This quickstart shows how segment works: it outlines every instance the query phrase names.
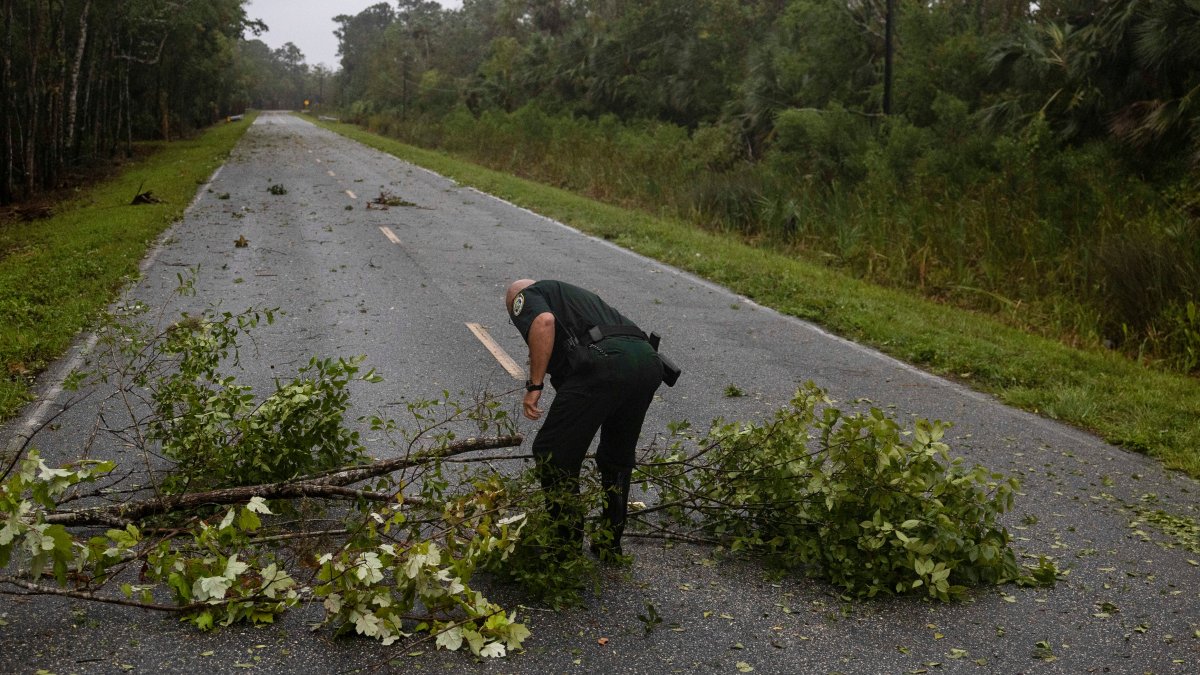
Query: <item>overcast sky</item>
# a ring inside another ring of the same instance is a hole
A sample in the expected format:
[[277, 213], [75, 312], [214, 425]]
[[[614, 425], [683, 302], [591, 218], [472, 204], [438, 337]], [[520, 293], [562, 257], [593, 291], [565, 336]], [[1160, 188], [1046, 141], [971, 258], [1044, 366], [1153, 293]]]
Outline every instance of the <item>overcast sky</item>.
[[[278, 48], [288, 42], [294, 43], [305, 56], [309, 65], [323, 64], [332, 69], [338, 69], [337, 41], [333, 34], [335, 27], [332, 17], [343, 14], [356, 14], [381, 0], [250, 0], [246, 6], [247, 15], [252, 19], [260, 19], [267, 24], [269, 31], [258, 37], [272, 48]], [[441, 5], [448, 8], [459, 8], [462, 0], [439, 0]]]

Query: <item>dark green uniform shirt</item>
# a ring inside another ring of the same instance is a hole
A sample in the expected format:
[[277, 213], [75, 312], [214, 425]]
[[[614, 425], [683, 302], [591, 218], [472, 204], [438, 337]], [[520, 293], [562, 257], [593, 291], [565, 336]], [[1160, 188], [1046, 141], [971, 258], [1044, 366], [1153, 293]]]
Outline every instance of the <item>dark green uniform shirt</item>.
[[635, 323], [610, 306], [594, 293], [568, 283], [552, 280], [541, 280], [527, 287], [515, 297], [511, 311], [512, 321], [528, 344], [528, 336], [533, 320], [542, 313], [549, 312], [556, 316], [555, 342], [547, 370], [552, 375], [567, 375], [563, 344], [572, 334], [583, 343], [587, 342], [589, 329], [598, 325], [625, 325], [637, 327]]

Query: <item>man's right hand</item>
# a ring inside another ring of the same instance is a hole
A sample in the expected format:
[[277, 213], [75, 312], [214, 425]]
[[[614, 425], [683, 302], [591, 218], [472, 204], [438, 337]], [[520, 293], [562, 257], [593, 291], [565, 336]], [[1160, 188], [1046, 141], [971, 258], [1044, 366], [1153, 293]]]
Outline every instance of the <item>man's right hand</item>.
[[535, 421], [541, 418], [542, 411], [538, 406], [542, 390], [535, 390], [533, 391], [527, 391], [524, 397], [523, 404], [523, 412], [524, 416], [531, 420]]

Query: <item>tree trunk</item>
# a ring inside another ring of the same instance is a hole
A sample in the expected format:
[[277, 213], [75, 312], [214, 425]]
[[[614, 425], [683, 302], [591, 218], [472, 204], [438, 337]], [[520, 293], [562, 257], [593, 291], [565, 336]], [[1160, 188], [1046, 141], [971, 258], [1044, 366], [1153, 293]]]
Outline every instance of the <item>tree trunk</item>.
[[[133, 153], [132, 148], [132, 106], [129, 88], [130, 80], [129, 64], [125, 63], [122, 68], [123, 88], [117, 114], [124, 117], [125, 123], [125, 157], [132, 157]], [[118, 122], [118, 139], [120, 136], [120, 126]]]
[[[94, 100], [102, 95], [97, 89], [95, 75], [99, 51], [93, 46], [93, 58], [88, 59], [88, 71], [83, 84], [82, 100], [79, 106], [80, 115], [77, 123], [79, 130], [76, 142], [78, 149], [73, 151], [73, 157], [77, 159], [85, 154], [95, 156], [95, 136], [94, 132], [89, 136], [85, 131], [94, 125], [96, 108], [94, 106]], [[83, 149], [85, 139], [91, 140], [91, 148], [85, 153]]]
[[162, 140], [166, 141], [170, 141], [170, 117], [168, 93], [165, 88], [160, 87], [158, 96], [159, 108], [161, 119], [161, 128]]
[[15, 88], [12, 75], [13, 25], [14, 21], [13, 8], [13, 0], [5, 0], [3, 4], [4, 38], [0, 76], [5, 84], [3, 98], [0, 102], [0, 120], [3, 124], [3, 170], [0, 176], [0, 205], [11, 202], [14, 197], [14, 139], [12, 129], [16, 112]]
[[67, 107], [67, 129], [66, 148], [73, 158], [77, 155], [76, 142], [77, 99], [79, 87], [79, 80], [87, 42], [88, 32], [88, 20], [90, 12], [91, 0], [85, 0], [84, 6], [81, 12], [79, 37], [71, 70], [71, 79]]
[[66, 10], [64, 0], [58, 0], [57, 11], [50, 18], [52, 40], [49, 52], [51, 63], [56, 64], [48, 74], [51, 78], [51, 82], [42, 147], [43, 151], [40, 189], [52, 188], [57, 185], [63, 172], [66, 151], [65, 138], [63, 131], [65, 95], [68, 74], [66, 54]]
[[44, 3], [33, 3], [28, 12], [30, 19], [28, 23], [27, 53], [30, 60], [28, 72], [27, 89], [27, 120], [24, 139], [24, 191], [26, 196], [34, 194], [37, 177], [37, 158], [36, 154], [37, 138], [39, 128], [40, 100], [39, 64], [42, 47], [41, 36], [45, 22], [43, 13], [46, 8]]

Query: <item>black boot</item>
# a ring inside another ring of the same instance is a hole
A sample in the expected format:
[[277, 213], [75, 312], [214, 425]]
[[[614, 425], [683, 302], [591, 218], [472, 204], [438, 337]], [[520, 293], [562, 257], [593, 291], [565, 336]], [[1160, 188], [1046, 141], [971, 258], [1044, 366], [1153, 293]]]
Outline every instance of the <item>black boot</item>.
[[627, 508], [630, 489], [632, 471], [626, 470], [610, 472], [606, 471], [601, 473], [601, 483], [604, 495], [604, 505], [601, 521], [601, 528], [592, 542], [591, 550], [603, 560], [622, 555], [621, 541], [627, 518]]
[[584, 530], [584, 514], [580, 495], [578, 478], [564, 474], [547, 463], [539, 464], [539, 478], [543, 489], [547, 513], [552, 524], [556, 535], [553, 547], [556, 553], [555, 557], [561, 559], [581, 555]]
[[579, 555], [581, 550], [584, 532], [584, 515], [581, 508], [579, 495], [561, 492], [555, 495], [559, 498], [551, 498], [548, 507], [548, 514], [555, 525], [557, 543], [561, 546], [562, 552]]

